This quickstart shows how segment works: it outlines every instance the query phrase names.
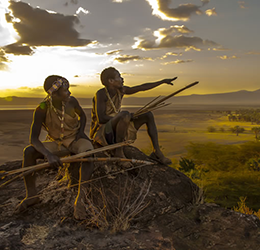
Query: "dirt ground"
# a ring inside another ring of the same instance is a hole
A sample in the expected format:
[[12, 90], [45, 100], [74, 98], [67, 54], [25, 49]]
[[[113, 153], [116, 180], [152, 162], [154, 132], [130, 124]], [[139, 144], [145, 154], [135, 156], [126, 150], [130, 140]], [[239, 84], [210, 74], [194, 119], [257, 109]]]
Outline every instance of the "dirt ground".
[[[185, 147], [191, 142], [207, 142], [211, 141], [216, 143], [231, 144], [240, 143], [251, 140], [254, 140], [254, 136], [251, 130], [252, 125], [249, 123], [233, 122], [229, 122], [225, 113], [228, 107], [203, 107], [198, 106], [197, 109], [185, 109], [181, 110], [169, 109], [154, 111], [155, 121], [157, 125], [159, 137], [159, 141], [162, 148], [167, 157], [178, 159], [181, 156], [186, 152]], [[10, 161], [22, 159], [22, 152], [24, 147], [28, 144], [30, 128], [33, 114], [33, 110], [0, 110], [0, 134], [1, 138], [0, 143], [0, 164]], [[144, 125], [137, 134], [137, 139], [134, 145], [147, 154], [151, 153], [151, 144]], [[237, 125], [244, 127], [246, 131], [238, 136], [228, 131], [229, 128]], [[224, 128], [226, 132], [208, 133], [207, 130], [207, 126], [213, 126], [217, 128]], [[90, 120], [90, 109], [86, 109], [85, 112], [87, 116], [86, 134], [89, 134]], [[42, 134], [42, 140], [47, 135], [44, 131]], [[134, 112], [133, 108], [130, 112]]]

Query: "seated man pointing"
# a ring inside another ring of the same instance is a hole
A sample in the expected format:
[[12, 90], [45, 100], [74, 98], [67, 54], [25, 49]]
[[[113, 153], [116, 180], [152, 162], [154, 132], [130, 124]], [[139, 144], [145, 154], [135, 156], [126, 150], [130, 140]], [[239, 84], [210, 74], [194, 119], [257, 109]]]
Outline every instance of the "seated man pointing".
[[[171, 82], [177, 78], [168, 79], [164, 79], [156, 82], [146, 83], [132, 87], [124, 86], [124, 80], [117, 69], [110, 67], [103, 70], [100, 76], [104, 88], [98, 90], [94, 98], [93, 97], [92, 119], [90, 131], [90, 137], [95, 142], [103, 146], [110, 144], [121, 142], [125, 140], [136, 140], [136, 133], [143, 124], [146, 124], [148, 134], [151, 140], [153, 148], [153, 152], [151, 156], [158, 159], [164, 164], [171, 165], [171, 160], [165, 157], [160, 149], [158, 139], [158, 135], [156, 126], [153, 115], [150, 111], [133, 119], [133, 115], [127, 111], [121, 111], [121, 101], [124, 95], [130, 95], [142, 91], [147, 91], [163, 84], [173, 85]], [[115, 156], [125, 158], [123, 147], [115, 149]]]

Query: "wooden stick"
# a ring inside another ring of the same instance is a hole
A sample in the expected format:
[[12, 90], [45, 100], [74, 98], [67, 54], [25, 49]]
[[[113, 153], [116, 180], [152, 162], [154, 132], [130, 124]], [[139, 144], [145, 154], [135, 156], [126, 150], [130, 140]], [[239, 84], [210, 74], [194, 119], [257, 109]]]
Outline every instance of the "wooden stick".
[[153, 102], [159, 98], [160, 96], [160, 95], [154, 98], [154, 99], [149, 102], [144, 106], [135, 112], [136, 113], [138, 113], [144, 109], [148, 106]]
[[160, 100], [159, 100], [152, 105], [155, 106], [164, 101], [177, 94], [185, 90], [186, 89], [187, 89], [199, 83], [198, 81], [195, 82], [190, 84], [175, 92], [165, 97]]
[[[185, 90], [186, 89], [191, 87], [199, 83], [198, 81], [195, 82], [190, 84], [175, 92], [153, 103], [147, 107], [147, 105], [143, 106], [146, 107], [146, 112], [150, 111], [152, 109], [157, 106], [161, 103], [173, 96]], [[141, 114], [139, 113], [137, 111], [134, 115], [135, 118], [137, 116]], [[142, 111], [141, 113], [142, 115], [143, 113], [143, 109], [140, 110]]]
[[[116, 148], [128, 145], [133, 142], [131, 141], [124, 141], [126, 142], [122, 142], [106, 146], [97, 149], [93, 149], [93, 150], [81, 153], [71, 156], [63, 158], [61, 160], [62, 163], [66, 163], [79, 158], [84, 157], [97, 153], [102, 152], [107, 150], [111, 150]], [[50, 166], [48, 162], [40, 164], [39, 164], [27, 167], [14, 170], [13, 171], [5, 172], [5, 175], [9, 175], [18, 173], [33, 169], [34, 170], [39, 170]]]
[[134, 117], [137, 117], [150, 111], [153, 111], [160, 108], [165, 107], [171, 104], [172, 103], [168, 103], [155, 107], [148, 108], [144, 110], [143, 111], [138, 113], [137, 115], [135, 114], [134, 113]]
[[[110, 162], [111, 161], [115, 161], [128, 162], [144, 164], [153, 164], [152, 162], [141, 160], [133, 159], [121, 158], [115, 157], [112, 157], [108, 158], [89, 158], [71, 159], [63, 159], [67, 161], [62, 161], [67, 163], [78, 162], [91, 162], [106, 161]], [[15, 170], [9, 172], [4, 176], [7, 176], [19, 173], [28, 171], [29, 170], [34, 170], [35, 172], [35, 169], [38, 170], [38, 168], [36, 169], [37, 166], [40, 165], [39, 163], [38, 165], [36, 165]], [[50, 167], [46, 165], [45, 168]], [[41, 169], [44, 168], [43, 166]], [[68, 156], [67, 158], [69, 158]]]
[[[66, 163], [73, 162], [91, 162], [104, 161], [108, 162], [110, 161], [114, 161], [129, 162], [142, 164], [149, 165], [155, 164], [153, 162], [141, 160], [134, 159], [120, 158], [114, 157], [116, 158], [89, 158], [73, 159], [66, 161]], [[23, 172], [9, 180], [4, 183], [0, 185], [0, 188], [5, 186], [9, 184], [19, 178], [23, 177], [36, 171], [35, 168], [33, 169], [29, 167], [25, 167], [27, 168], [22, 168]], [[49, 165], [44, 167], [45, 168], [49, 167]], [[7, 175], [13, 174], [15, 173], [10, 173]], [[42, 166], [41, 170], [43, 168]], [[41, 169], [36, 169], [39, 170]], [[28, 169], [29, 168], [31, 169]]]

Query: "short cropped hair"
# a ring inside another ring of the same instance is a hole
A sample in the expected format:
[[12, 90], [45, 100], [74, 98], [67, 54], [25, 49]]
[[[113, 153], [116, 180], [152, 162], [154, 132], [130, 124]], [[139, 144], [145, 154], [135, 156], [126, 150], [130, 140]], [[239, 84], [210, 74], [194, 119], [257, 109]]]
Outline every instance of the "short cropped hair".
[[44, 82], [44, 89], [46, 92], [51, 88], [53, 84], [56, 80], [61, 78], [65, 79], [67, 79], [63, 77], [58, 75], [51, 75], [47, 77]]
[[110, 79], [114, 79], [115, 78], [115, 74], [117, 70], [113, 67], [108, 67], [110, 68], [106, 68], [101, 72], [100, 77], [101, 83], [105, 86], [109, 85], [108, 84], [108, 80]]

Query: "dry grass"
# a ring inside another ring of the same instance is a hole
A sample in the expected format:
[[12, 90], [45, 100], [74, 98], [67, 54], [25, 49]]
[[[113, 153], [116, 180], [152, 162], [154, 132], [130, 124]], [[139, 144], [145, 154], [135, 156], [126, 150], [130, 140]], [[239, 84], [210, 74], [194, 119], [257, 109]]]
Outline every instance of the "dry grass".
[[109, 229], [111, 233], [114, 233], [127, 230], [130, 226], [131, 221], [136, 218], [138, 214], [146, 208], [150, 204], [145, 200], [148, 194], [150, 189], [151, 183], [147, 179], [141, 187], [134, 179], [130, 179], [130, 177], [126, 177], [125, 181], [120, 180], [121, 185], [116, 189], [108, 189], [104, 187], [102, 181], [97, 184], [93, 184], [86, 195], [86, 210], [88, 214], [88, 219], [84, 222], [87, 226], [91, 228], [95, 227], [101, 230], [105, 230]]
[[234, 211], [249, 215], [254, 215], [258, 217], [260, 220], [260, 208], [257, 212], [255, 211], [254, 211], [248, 207], [246, 205], [246, 201], [247, 197], [240, 197], [240, 202], [238, 202], [238, 206], [234, 207]]

